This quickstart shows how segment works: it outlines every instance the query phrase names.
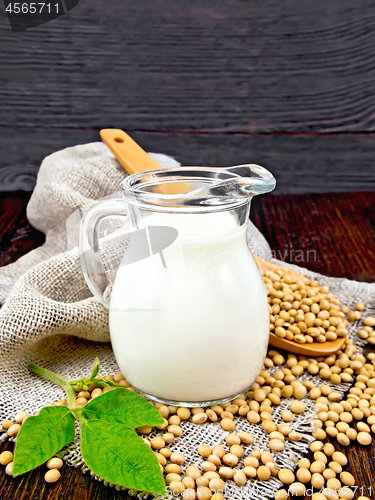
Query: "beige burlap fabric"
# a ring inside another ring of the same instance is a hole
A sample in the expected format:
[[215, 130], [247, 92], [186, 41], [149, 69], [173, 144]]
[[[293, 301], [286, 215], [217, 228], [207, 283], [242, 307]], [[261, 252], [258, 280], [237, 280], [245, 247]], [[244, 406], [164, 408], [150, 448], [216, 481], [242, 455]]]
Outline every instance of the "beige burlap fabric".
[[[36, 187], [28, 207], [28, 217], [32, 225], [46, 234], [46, 243], [12, 264], [0, 269], [0, 300], [3, 304], [0, 315], [0, 419], [11, 418], [21, 409], [33, 413], [41, 407], [65, 396], [60, 388], [28, 373], [27, 364], [34, 362], [72, 379], [88, 374], [94, 358], [99, 356], [103, 374], [119, 372], [110, 347], [107, 310], [93, 298], [77, 265], [78, 253], [77, 245], [80, 214], [104, 197], [118, 196], [119, 185], [126, 173], [102, 143], [95, 143], [64, 150], [47, 157], [41, 166]], [[218, 423], [213, 423], [197, 426], [189, 422], [183, 422], [184, 434], [171, 445], [173, 450], [183, 452], [187, 458], [187, 465], [201, 463], [196, 447], [203, 442], [210, 445], [223, 444], [226, 434]], [[321, 283], [329, 286], [333, 294], [349, 307], [360, 301], [365, 303], [368, 312], [372, 313], [375, 303], [375, 285], [353, 282], [346, 280], [323, 277], [298, 268], [302, 273], [315, 278]], [[299, 442], [288, 441], [284, 450], [275, 454], [275, 463], [291, 468], [306, 451], [311, 440], [312, 401], [306, 398], [307, 411], [293, 421], [292, 428], [303, 433], [303, 439]], [[274, 478], [266, 482], [249, 481], [243, 489], [231, 482], [227, 483], [226, 499], [251, 499], [271, 498], [282, 483]], [[271, 251], [263, 236], [249, 222], [248, 239], [251, 250], [266, 259], [271, 259]], [[249, 424], [246, 419], [236, 419], [236, 431], [247, 430], [257, 438], [254, 446], [262, 450], [267, 449], [268, 437], [260, 426]], [[85, 468], [77, 445], [73, 444], [66, 456], [67, 463]], [[163, 155], [152, 155], [165, 167], [178, 165], [176, 161]], [[290, 403], [283, 400], [276, 412], [275, 421], [280, 422], [280, 412]], [[356, 345], [361, 346], [355, 334], [358, 325], [351, 324], [350, 333]], [[343, 385], [335, 388], [344, 392], [347, 387]], [[314, 382], [318, 385], [323, 382], [315, 378]]]

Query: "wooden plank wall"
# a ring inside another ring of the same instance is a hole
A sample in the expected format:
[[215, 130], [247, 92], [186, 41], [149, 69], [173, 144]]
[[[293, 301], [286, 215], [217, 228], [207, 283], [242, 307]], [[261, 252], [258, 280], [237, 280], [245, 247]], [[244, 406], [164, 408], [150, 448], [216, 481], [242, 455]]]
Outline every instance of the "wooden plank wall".
[[258, 162], [271, 170], [278, 179], [277, 193], [301, 193], [375, 189], [375, 4], [373, 0], [315, 0], [311, 2], [296, 0], [191, 0], [187, 1], [163, 0], [86, 0], [82, 0], [69, 14], [47, 24], [22, 33], [13, 34], [2, 6], [0, 12], [0, 190], [32, 189], [38, 167], [43, 157], [58, 149], [98, 139], [98, 129], [105, 127], [124, 128], [147, 150], [171, 154], [184, 164], [229, 165], [247, 162]]

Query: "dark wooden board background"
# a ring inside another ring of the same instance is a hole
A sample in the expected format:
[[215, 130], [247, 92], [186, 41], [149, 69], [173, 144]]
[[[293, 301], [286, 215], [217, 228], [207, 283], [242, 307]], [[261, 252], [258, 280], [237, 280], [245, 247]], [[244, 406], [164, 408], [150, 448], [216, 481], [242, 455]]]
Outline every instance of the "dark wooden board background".
[[60, 148], [98, 139], [98, 129], [105, 127], [125, 128], [147, 150], [172, 154], [184, 164], [229, 165], [244, 162], [259, 162], [271, 170], [279, 180], [277, 193], [299, 193], [375, 189], [375, 2], [371, 0], [317, 0], [313, 2], [266, 0], [191, 0], [187, 3], [168, 0], [144, 0], [137, 2], [126, 0], [82, 0], [70, 13], [42, 26], [20, 33], [12, 33], [2, 4], [0, 8], [0, 190], [32, 190], [39, 165], [44, 156]]
[[[250, 162], [261, 164], [273, 172], [277, 180], [276, 194], [293, 193], [324, 192], [364, 190], [375, 190], [375, 133], [367, 134], [300, 134], [296, 135], [274, 134], [258, 135], [236, 134], [168, 133], [160, 132], [130, 131], [131, 136], [148, 151], [165, 153], [173, 156], [185, 165], [225, 166]], [[0, 127], [0, 132], [3, 143], [0, 158], [0, 191], [9, 191], [15, 189], [32, 190], [41, 160], [47, 155], [61, 148], [99, 140], [98, 130], [45, 129], [22, 127]], [[6, 163], [10, 158], [12, 163]]]

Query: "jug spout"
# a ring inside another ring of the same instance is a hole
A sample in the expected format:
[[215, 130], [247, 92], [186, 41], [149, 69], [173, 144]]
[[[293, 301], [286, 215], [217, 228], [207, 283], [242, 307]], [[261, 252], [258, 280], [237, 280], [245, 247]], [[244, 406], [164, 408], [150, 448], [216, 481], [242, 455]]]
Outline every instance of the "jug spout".
[[251, 164], [246, 164], [226, 168], [204, 167], [184, 167], [169, 169], [164, 169], [134, 174], [123, 181], [122, 185], [124, 197], [132, 203], [149, 210], [182, 211], [189, 207], [194, 210], [207, 211], [233, 208], [246, 203], [255, 195], [262, 194], [272, 191], [276, 185], [275, 179], [271, 173], [259, 165]]
[[211, 206], [216, 204], [241, 203], [254, 196], [272, 191], [276, 185], [276, 181], [272, 174], [261, 166], [253, 164], [237, 165], [223, 169], [229, 176], [223, 180], [219, 179], [210, 185], [192, 191], [186, 195], [186, 199], [191, 203], [208, 204]]
[[271, 192], [276, 187], [276, 181], [273, 175], [267, 169], [255, 164], [245, 164], [226, 168], [227, 171], [237, 175], [240, 177], [237, 181], [243, 191], [251, 196]]

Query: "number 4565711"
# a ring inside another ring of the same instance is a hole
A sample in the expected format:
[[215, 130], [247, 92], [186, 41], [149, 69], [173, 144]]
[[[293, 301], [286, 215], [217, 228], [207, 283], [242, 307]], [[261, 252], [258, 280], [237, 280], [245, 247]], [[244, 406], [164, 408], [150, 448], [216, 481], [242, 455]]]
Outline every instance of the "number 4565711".
[[52, 12], [58, 13], [59, 4], [52, 5], [49, 3], [9, 3], [6, 9], [7, 12], [17, 14], [21, 13], [25, 14], [29, 14], [42, 13], [43, 10], [45, 10], [49, 13], [51, 13], [51, 7], [56, 9]]

